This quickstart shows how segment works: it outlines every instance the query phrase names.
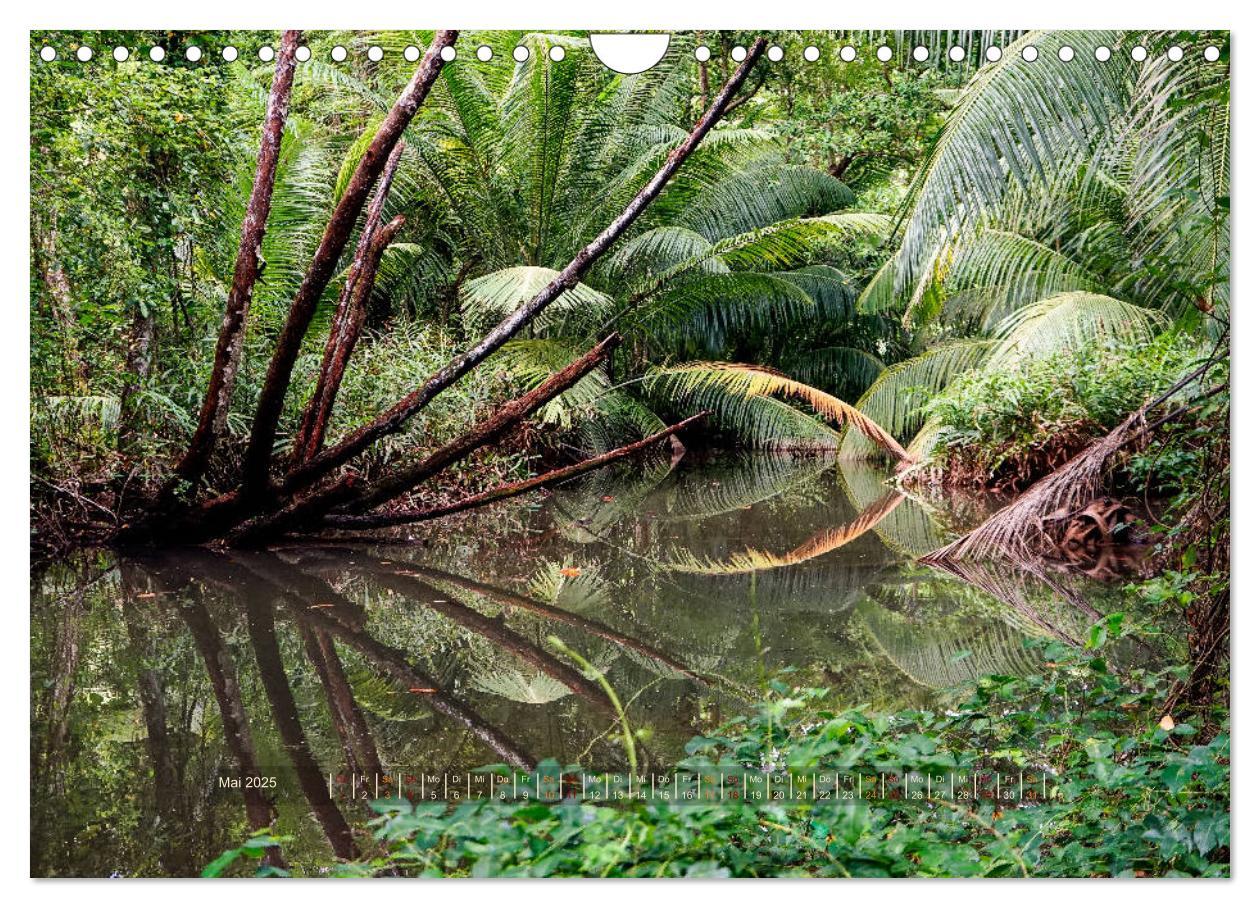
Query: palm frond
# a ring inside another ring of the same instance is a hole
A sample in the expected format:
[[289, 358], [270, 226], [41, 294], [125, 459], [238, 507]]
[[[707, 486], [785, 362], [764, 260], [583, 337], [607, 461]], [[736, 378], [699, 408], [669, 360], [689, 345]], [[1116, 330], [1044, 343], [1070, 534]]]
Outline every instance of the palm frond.
[[1065, 350], [1078, 349], [1096, 340], [1115, 340], [1130, 345], [1149, 343], [1167, 321], [1159, 312], [1096, 293], [1074, 291], [1056, 295], [1018, 310], [1006, 319], [997, 329], [997, 342], [985, 368], [1008, 369], [1030, 360], [1040, 359]]
[[841, 397], [858, 399], [885, 369], [884, 363], [874, 355], [859, 348], [844, 346], [832, 346], [793, 353], [789, 351], [782, 363], [785, 372], [800, 381]]
[[679, 214], [676, 223], [694, 230], [712, 241], [765, 227], [787, 219], [829, 213], [852, 204], [855, 196], [847, 186], [824, 172], [806, 166], [780, 164], [734, 175], [710, 189]]
[[818, 389], [761, 366], [727, 363], [701, 362], [663, 369], [655, 373], [651, 380], [654, 385], [678, 399], [693, 401], [708, 400], [719, 406], [724, 399], [744, 400], [767, 399], [772, 395], [780, 394], [803, 402], [839, 428], [853, 429], [902, 462], [912, 459], [898, 442], [873, 419], [857, 408]]
[[872, 637], [894, 666], [914, 682], [933, 690], [946, 690], [958, 687], [988, 675], [1026, 675], [1034, 673], [1041, 667], [1036, 655], [1024, 646], [1024, 635], [1005, 623], [994, 621], [978, 621], [972, 617], [961, 620], [945, 620], [917, 621], [887, 609], [868, 597], [855, 607]]
[[896, 258], [894, 291], [901, 297], [909, 291], [947, 243], [961, 233], [983, 225], [986, 212], [1000, 205], [1013, 186], [1022, 191], [1053, 188], [1053, 179], [1073, 173], [1089, 160], [1126, 105], [1128, 98], [1126, 64], [1096, 61], [1093, 54], [1079, 53], [1071, 65], [1031, 64], [1020, 58], [1025, 47], [1035, 47], [1042, 59], [1051, 60], [1060, 46], [1087, 47], [1119, 44], [1119, 32], [1029, 32], [1007, 49], [1000, 61], [980, 68], [958, 101], [912, 187], [914, 202]]
[[[994, 342], [983, 339], [948, 342], [934, 347], [914, 358], [895, 364], [881, 373], [854, 406], [897, 438], [910, 439], [923, 424], [922, 407], [930, 395], [937, 393], [955, 376], [978, 365], [991, 350]], [[863, 434], [846, 432], [841, 449], [841, 457], [847, 459], [866, 459], [882, 452]]]
[[[511, 312], [532, 298], [559, 274], [553, 269], [533, 266], [519, 266], [502, 269], [469, 281], [461, 288], [460, 296], [464, 322], [473, 333], [480, 333], [498, 323]], [[534, 331], [549, 334], [584, 334], [586, 329], [597, 327], [608, 318], [612, 310], [612, 299], [581, 282], [561, 294], [534, 324]]]
[[[794, 280], [788, 275], [736, 272], [703, 276], [672, 285], [647, 306], [633, 313], [636, 331], [652, 339], [654, 347], [672, 350], [697, 350], [710, 355], [719, 354], [731, 338], [762, 336], [786, 329], [821, 315], [813, 297], [799, 285], [808, 281], [804, 276]], [[819, 276], [818, 284], [826, 278]]]

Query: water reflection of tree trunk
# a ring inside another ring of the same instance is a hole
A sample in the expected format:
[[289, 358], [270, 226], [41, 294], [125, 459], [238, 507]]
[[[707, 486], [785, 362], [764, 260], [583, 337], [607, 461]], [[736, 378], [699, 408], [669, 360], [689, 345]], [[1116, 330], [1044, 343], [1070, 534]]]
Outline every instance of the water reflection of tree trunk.
[[[512, 739], [489, 724], [463, 702], [443, 691], [434, 680], [410, 663], [405, 652], [385, 644], [337, 620], [336, 613], [327, 614], [287, 588], [273, 583], [253, 568], [264, 561], [272, 570], [295, 569], [271, 554], [232, 553], [231, 560], [204, 552], [197, 556], [201, 571], [239, 592], [241, 587], [251, 583], [261, 586], [286, 605], [294, 614], [355, 650], [385, 674], [425, 699], [438, 712], [463, 726], [505, 761], [514, 766], [531, 767], [535, 761]], [[230, 569], [234, 564], [248, 574], [248, 579], [233, 574]], [[324, 597], [336, 595], [329, 587], [323, 590]], [[315, 606], [327, 602], [329, 598], [319, 598]], [[324, 587], [328, 585], [307, 575]]]
[[40, 762], [36, 769], [38, 788], [47, 788], [50, 794], [60, 797], [65, 795], [64, 753], [69, 735], [69, 717], [80, 658], [82, 639], [82, 625], [86, 613], [85, 600], [86, 588], [80, 588], [62, 601], [60, 612], [54, 612], [51, 617], [54, 629], [50, 665], [50, 683], [47, 690], [43, 712], [47, 729]]
[[85, 603], [87, 586], [82, 586], [46, 610], [52, 628], [49, 669], [50, 678], [42, 708], [45, 732], [42, 744], [33, 735], [32, 746], [31, 874], [46, 872], [46, 863], [43, 857], [51, 830], [56, 820], [54, 804], [62, 803], [66, 795], [66, 776], [67, 750], [70, 734], [70, 714], [82, 649], [83, 625], [87, 610]]
[[[373, 738], [357, 702], [332, 638], [325, 632], [313, 627], [304, 617], [299, 616], [298, 623], [307, 653], [321, 681], [328, 701], [331, 722], [340, 741], [350, 770], [367, 774], [383, 774], [382, 764]], [[361, 630], [366, 620], [362, 606], [336, 592], [329, 584], [301, 572], [274, 555], [255, 557], [246, 555], [237, 559], [271, 584], [303, 599], [309, 609], [319, 609], [330, 613], [339, 623], [356, 630]]]
[[384, 774], [377, 750], [364, 716], [359, 708], [332, 638], [325, 632], [311, 628], [308, 621], [299, 621], [299, 628], [302, 634], [306, 651], [323, 685], [333, 725], [340, 741], [350, 770], [362, 774], [379, 777]]
[[144, 579], [133, 565], [123, 562], [119, 567], [122, 586], [122, 611], [128, 639], [129, 656], [135, 667], [137, 687], [146, 734], [146, 747], [153, 770], [153, 788], [158, 827], [159, 861], [164, 871], [171, 875], [186, 875], [192, 868], [186, 866], [187, 851], [181, 848], [179, 833], [187, 816], [186, 806], [168, 727], [165, 687], [160, 674], [154, 665], [152, 620], [145, 620], [136, 598]]
[[495, 644], [499, 648], [558, 681], [590, 705], [605, 713], [611, 710], [611, 703], [598, 687], [579, 672], [523, 637], [510, 630], [497, 620], [449, 598], [447, 594], [412, 576], [398, 572], [408, 570], [405, 565], [394, 562], [367, 565], [367, 569], [385, 586], [407, 599], [427, 606]]
[[[205, 607], [199, 600], [181, 605], [180, 613], [188, 627], [205, 664], [220, 712], [226, 742], [236, 764], [240, 778], [257, 777], [261, 775], [257, 761], [235, 666], [218, 630]], [[274, 805], [259, 788], [241, 788], [250, 830], [258, 830], [272, 826], [276, 815]], [[263, 862], [276, 867], [286, 866], [278, 846], [267, 849]]]
[[322, 771], [315, 760], [305, 736], [285, 670], [275, 630], [272, 604], [260, 595], [250, 595], [246, 597], [249, 631], [264, 689], [271, 707], [272, 717], [293, 767], [300, 787], [331, 845], [336, 856], [343, 860], [354, 860], [358, 854], [349, 825], [333, 800]]
[[683, 663], [637, 639], [616, 631], [599, 622], [584, 618], [566, 610], [493, 586], [433, 568], [409, 565], [410, 569], [419, 574], [440, 582], [446, 582], [501, 604], [531, 612], [551, 620], [567, 624], [592, 635], [639, 653], [693, 680], [702, 680]]

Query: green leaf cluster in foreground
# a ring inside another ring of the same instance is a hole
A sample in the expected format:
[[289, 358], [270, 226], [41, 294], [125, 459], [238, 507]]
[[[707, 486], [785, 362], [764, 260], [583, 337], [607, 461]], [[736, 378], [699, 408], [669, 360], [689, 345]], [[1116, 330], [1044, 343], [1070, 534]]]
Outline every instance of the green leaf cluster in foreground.
[[1055, 643], [1041, 647], [1045, 673], [1024, 678], [990, 675], [958, 709], [942, 713], [913, 710], [879, 717], [860, 710], [833, 712], [822, 706], [825, 691], [772, 682], [772, 694], [752, 716], [734, 719], [710, 735], [694, 739], [680, 768], [695, 771], [714, 764], [805, 772], [872, 767], [940, 772], [978, 767], [1053, 773], [1052, 799], [1032, 805], [907, 801], [827, 801], [810, 804], [735, 803], [677, 806], [645, 802], [623, 806], [469, 803], [456, 806], [388, 800], [376, 803], [375, 857], [335, 868], [338, 875], [505, 876], [681, 877], [686, 876], [935, 876], [940, 877], [1229, 876], [1229, 730], [1223, 713], [1192, 718], [1163, 718], [1160, 704], [1179, 671], [1114, 670], [1097, 651], [1081, 655]]

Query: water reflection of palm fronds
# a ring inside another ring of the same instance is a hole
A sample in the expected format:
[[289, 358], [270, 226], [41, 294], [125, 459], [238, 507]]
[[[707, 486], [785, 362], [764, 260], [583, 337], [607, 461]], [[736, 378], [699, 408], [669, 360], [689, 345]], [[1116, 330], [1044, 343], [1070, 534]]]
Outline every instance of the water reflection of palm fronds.
[[573, 626], [584, 632], [613, 644], [625, 651], [633, 651], [650, 660], [659, 662], [689, 677], [696, 677], [689, 668], [677, 660], [634, 637], [620, 632], [602, 623], [573, 614], [561, 608], [468, 578], [436, 569], [415, 565], [414, 572], [441, 586], [451, 586], [496, 602], [503, 607], [516, 608], [555, 621]]
[[1094, 621], [1101, 617], [1095, 608], [1062, 578], [1053, 577], [1034, 563], [1015, 565], [993, 562], [957, 561], [950, 559], [938, 559], [931, 562], [931, 566], [953, 575], [980, 589], [1009, 606], [1027, 628], [1075, 645], [1081, 645], [1084, 623]]
[[[570, 695], [573, 691], [557, 679], [543, 672], [533, 671], [505, 662], [503, 653], [499, 652], [492, 662], [478, 666], [469, 681], [472, 687], [485, 693], [493, 694], [520, 704], [539, 705], [550, 703]], [[605, 644], [587, 656], [588, 660], [597, 672], [576, 669], [589, 680], [594, 680], [596, 673], [605, 674], [611, 669], [620, 654], [614, 647]]]
[[611, 593], [607, 580], [602, 577], [597, 569], [586, 566], [578, 576], [570, 576], [561, 562], [546, 561], [530, 580], [529, 591], [532, 597], [569, 612], [584, 613], [603, 610], [611, 603]]
[[[835, 615], [847, 611], [885, 565], [870, 557], [836, 557], [806, 562], [788, 569], [750, 574], [672, 574], [688, 601], [703, 603], [706, 614], [711, 614], [715, 622], [726, 623], [754, 608], [763, 615], [797, 612], [805, 612]], [[699, 615], [689, 615], [687, 621], [695, 626], [699, 620]]]
[[635, 471], [617, 470], [602, 471], [581, 482], [557, 489], [552, 499], [555, 525], [564, 537], [574, 542], [586, 544], [598, 541], [600, 534], [629, 516], [639, 512], [645, 500], [670, 474], [674, 465], [670, 458], [658, 457], [646, 459]]
[[706, 519], [747, 508], [783, 495], [814, 480], [834, 463], [834, 454], [759, 454], [718, 461], [716, 470], [694, 469], [679, 476], [676, 481], [646, 503], [648, 508], [658, 514], [661, 521]]
[[[950, 538], [932, 507], [918, 498], [903, 492], [908, 500], [891, 517], [874, 528], [875, 533], [891, 552], [904, 557], [917, 558], [947, 543]], [[864, 509], [889, 491], [885, 475], [864, 462], [842, 461], [837, 472], [843, 491], [856, 508]]]
[[1033, 652], [1024, 646], [1024, 634], [1001, 621], [987, 621], [971, 616], [960, 618], [946, 616], [922, 623], [885, 608], [868, 598], [857, 605], [857, 610], [878, 647], [901, 672], [920, 685], [936, 690], [954, 688], [988, 674], [1028, 675], [1036, 671], [1041, 666]]
[[528, 676], [518, 669], [500, 668], [473, 676], [470, 682], [471, 686], [482, 692], [499, 696], [516, 703], [532, 705], [541, 705], [550, 703], [569, 695], [571, 691], [562, 683], [544, 674], [536, 672]]
[[350, 684], [360, 705], [368, 711], [379, 718], [395, 722], [412, 722], [429, 718], [433, 714], [425, 698], [419, 697], [376, 673], [361, 669], [349, 673]]
[[847, 524], [818, 531], [800, 546], [781, 554], [750, 548], [720, 561], [699, 558], [687, 552], [678, 553], [674, 560], [661, 565], [668, 571], [709, 575], [746, 574], [796, 565], [820, 557], [845, 546], [869, 532], [895, 511], [905, 497], [899, 493], [890, 491]]

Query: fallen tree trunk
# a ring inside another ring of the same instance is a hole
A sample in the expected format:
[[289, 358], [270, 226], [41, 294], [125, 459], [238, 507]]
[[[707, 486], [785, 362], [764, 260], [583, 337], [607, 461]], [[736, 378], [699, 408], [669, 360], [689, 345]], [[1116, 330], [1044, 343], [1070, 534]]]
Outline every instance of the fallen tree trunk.
[[643, 439], [574, 464], [552, 470], [526, 480], [504, 484], [450, 504], [426, 509], [397, 511], [392, 513], [352, 515], [330, 514], [320, 522], [323, 527], [343, 529], [383, 528], [426, 521], [481, 507], [524, 494], [537, 489], [550, 487], [626, 458], [705, 419], [710, 411], [704, 411], [679, 422]]

